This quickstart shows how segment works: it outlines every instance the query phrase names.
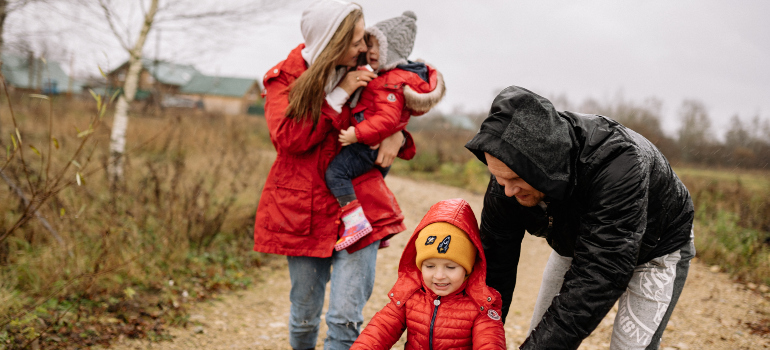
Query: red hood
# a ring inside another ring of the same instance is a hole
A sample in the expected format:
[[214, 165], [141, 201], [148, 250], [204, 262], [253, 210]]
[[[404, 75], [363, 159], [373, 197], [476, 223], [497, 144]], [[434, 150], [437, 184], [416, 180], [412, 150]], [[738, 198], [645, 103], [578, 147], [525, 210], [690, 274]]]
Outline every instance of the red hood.
[[418, 75], [412, 72], [400, 69], [396, 69], [386, 72], [382, 77], [385, 81], [385, 86], [403, 86], [405, 102], [405, 107], [410, 110], [411, 116], [420, 116], [427, 112], [437, 105], [444, 97], [446, 90], [442, 74], [440, 72], [427, 64], [429, 78], [427, 82], [422, 80]]
[[380, 73], [380, 75], [384, 77], [384, 84], [391, 86], [409, 85], [416, 93], [428, 93], [434, 91], [439, 85], [443, 85], [443, 77], [440, 78], [440, 73], [433, 67], [429, 65], [425, 65], [428, 69], [428, 82], [425, 81], [413, 72], [400, 69], [395, 69]]
[[437, 222], [447, 222], [465, 231], [478, 251], [472, 272], [466, 282], [465, 290], [478, 306], [484, 306], [482, 313], [487, 313], [487, 309], [493, 307], [499, 310], [500, 298], [498, 293], [486, 285], [486, 261], [482, 244], [480, 238], [477, 221], [470, 205], [464, 200], [460, 198], [441, 201], [432, 206], [416, 228], [405, 248], [399, 263], [398, 280], [388, 295], [394, 301], [406, 300], [416, 291], [423, 287], [421, 270], [416, 266], [416, 254], [415, 241], [420, 231], [428, 225]]

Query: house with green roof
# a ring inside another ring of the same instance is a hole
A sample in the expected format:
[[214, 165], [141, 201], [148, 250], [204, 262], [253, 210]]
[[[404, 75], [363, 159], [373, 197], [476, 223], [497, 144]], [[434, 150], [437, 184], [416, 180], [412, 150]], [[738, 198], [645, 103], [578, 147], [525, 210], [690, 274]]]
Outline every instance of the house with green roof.
[[64, 93], [74, 93], [79, 94], [82, 90], [82, 84], [76, 82], [68, 75], [64, 72], [59, 62], [32, 57], [27, 57], [10, 54], [3, 54], [0, 58], [2, 62], [2, 73], [5, 78], [7, 86], [11, 89], [28, 92], [50, 94], [54, 95]]
[[[142, 68], [137, 88], [136, 100], [143, 100], [150, 96], [154, 92], [158, 92], [161, 96], [168, 95], [174, 95], [178, 93], [181, 87], [188, 83], [195, 76], [201, 74], [194, 66], [150, 59], [142, 59]], [[124, 85], [128, 68], [128, 60], [108, 74], [109, 86], [120, 87]]]
[[260, 96], [261, 87], [257, 79], [232, 77], [210, 76], [200, 74], [195, 76], [185, 85], [179, 90], [179, 96], [195, 100], [206, 112], [220, 113], [229, 115], [246, 114], [249, 107], [257, 102]]
[[[261, 87], [257, 79], [231, 77], [209, 76], [202, 73], [193, 66], [149, 59], [143, 59], [139, 82], [137, 91], [136, 100], [143, 100], [153, 96], [159, 99], [160, 105], [164, 107], [187, 108], [199, 107], [208, 112], [227, 114], [246, 114], [249, 106], [254, 105], [260, 97]], [[111, 86], [123, 86], [129, 62], [126, 62], [108, 74]]]

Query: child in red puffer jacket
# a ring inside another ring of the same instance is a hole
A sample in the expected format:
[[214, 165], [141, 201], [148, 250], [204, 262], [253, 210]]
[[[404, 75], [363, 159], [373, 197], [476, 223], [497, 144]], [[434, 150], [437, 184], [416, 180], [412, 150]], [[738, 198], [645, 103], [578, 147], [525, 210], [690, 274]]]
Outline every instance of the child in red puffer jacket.
[[407, 337], [406, 349], [506, 349], [505, 335], [500, 315], [501, 302], [499, 293], [486, 285], [486, 263], [476, 220], [470, 205], [462, 199], [453, 199], [440, 202], [432, 206], [416, 229], [405, 249], [400, 261], [398, 280], [389, 293], [390, 302], [374, 316], [352, 346], [350, 350], [373, 349], [390, 349], [406, 329]]
[[[366, 30], [368, 50], [366, 54], [368, 64], [378, 77], [369, 82], [365, 89], [356, 91], [351, 98], [352, 126], [340, 131], [339, 140], [344, 147], [329, 165], [325, 174], [327, 186], [341, 207], [341, 218], [345, 228], [335, 247], [337, 251], [345, 249], [369, 233], [371, 226], [357, 198], [351, 181], [375, 167], [378, 151], [376, 147], [383, 139], [397, 132], [404, 130], [411, 116], [424, 114], [439, 102], [444, 95], [445, 90], [442, 76], [437, 70], [421, 62], [412, 62], [407, 59], [412, 50], [416, 33], [416, 14], [407, 10], [403, 15], [379, 22]], [[384, 177], [390, 168], [378, 168]], [[381, 247], [387, 246], [383, 239]]]

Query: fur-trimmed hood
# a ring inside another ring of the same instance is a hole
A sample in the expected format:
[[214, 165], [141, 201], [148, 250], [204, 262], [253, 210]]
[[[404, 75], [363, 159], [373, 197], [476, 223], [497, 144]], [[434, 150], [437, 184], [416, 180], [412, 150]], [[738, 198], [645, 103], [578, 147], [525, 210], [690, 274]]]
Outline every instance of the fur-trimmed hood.
[[384, 71], [390, 70], [401, 64], [406, 64], [414, 46], [416, 31], [416, 23], [417, 17], [415, 13], [411, 11], [405, 11], [402, 15], [379, 22], [372, 26], [366, 29], [367, 33], [375, 37], [379, 43], [380, 47], [380, 69]]
[[[445, 95], [446, 91], [443, 75], [437, 70], [428, 65], [427, 65], [431, 71], [435, 72], [435, 74], [430, 76], [429, 80], [430, 90], [426, 92], [424, 91], [417, 91], [408, 85], [403, 86], [406, 107], [412, 111], [416, 112], [415, 115], [421, 115], [427, 112], [438, 104], [442, 100]], [[435, 75], [435, 85], [433, 82], [433, 78]]]
[[[399, 69], [381, 72], [381, 76], [369, 83], [374, 85], [383, 84], [386, 86], [402, 86], [406, 108], [411, 111], [413, 116], [419, 116], [425, 114], [438, 104], [445, 97], [446, 90], [443, 75], [431, 65], [426, 63], [419, 58], [416, 62], [425, 66], [427, 73], [427, 78], [424, 80], [414, 77], [413, 72], [406, 71]], [[359, 102], [363, 88], [359, 88], [354, 93], [350, 100], [350, 107], [355, 108]]]

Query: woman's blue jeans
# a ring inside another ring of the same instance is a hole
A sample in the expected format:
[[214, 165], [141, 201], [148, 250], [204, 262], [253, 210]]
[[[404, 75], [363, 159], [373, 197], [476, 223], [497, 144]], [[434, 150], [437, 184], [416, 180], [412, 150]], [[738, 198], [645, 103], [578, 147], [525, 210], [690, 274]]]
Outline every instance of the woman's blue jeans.
[[379, 245], [379, 240], [350, 255], [346, 250], [333, 252], [332, 257], [326, 258], [288, 256], [288, 263], [291, 283], [290, 300], [289, 334], [290, 344], [294, 349], [305, 349], [314, 348], [317, 342], [326, 283], [331, 281], [329, 308], [325, 317], [328, 329], [323, 348], [327, 350], [349, 349], [359, 334], [363, 319], [363, 307], [370, 297], [374, 286], [376, 258]]

